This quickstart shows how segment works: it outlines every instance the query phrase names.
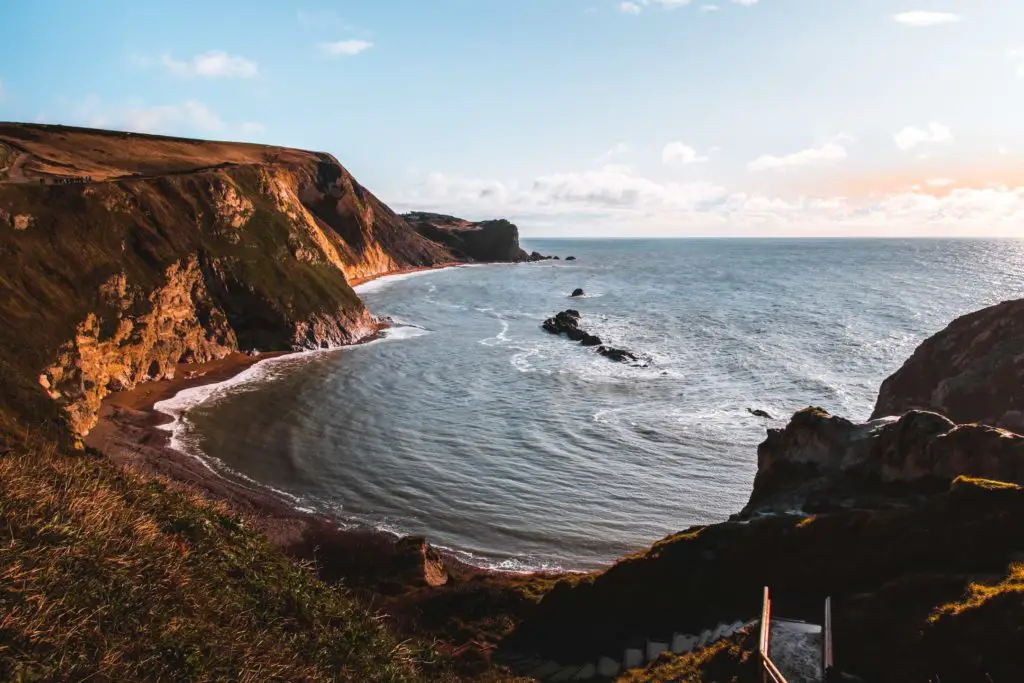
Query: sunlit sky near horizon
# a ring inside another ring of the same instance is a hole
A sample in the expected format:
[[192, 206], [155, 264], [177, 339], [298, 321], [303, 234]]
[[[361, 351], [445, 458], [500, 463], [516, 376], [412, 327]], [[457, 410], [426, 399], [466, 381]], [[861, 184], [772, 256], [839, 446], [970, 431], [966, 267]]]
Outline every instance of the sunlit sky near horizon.
[[0, 7], [0, 119], [68, 124], [292, 146], [331, 152], [368, 188], [398, 210], [434, 210], [477, 219], [506, 216], [518, 223], [524, 236], [1024, 236], [1024, 1], [1008, 0], [346, 0], [286, 3], [254, 2], [88, 3], [41, 0]]

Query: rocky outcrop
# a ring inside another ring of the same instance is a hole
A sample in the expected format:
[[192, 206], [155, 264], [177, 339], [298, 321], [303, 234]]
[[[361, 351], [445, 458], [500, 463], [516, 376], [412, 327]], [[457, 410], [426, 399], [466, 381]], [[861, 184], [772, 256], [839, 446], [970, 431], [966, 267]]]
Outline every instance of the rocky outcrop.
[[473, 222], [447, 215], [423, 212], [412, 212], [403, 215], [404, 219], [420, 234], [429, 239], [443, 244], [456, 256], [463, 260], [481, 262], [514, 262], [534, 260], [520, 248], [518, 229], [516, 225], [504, 219]]
[[578, 288], [574, 289], [570, 296], [570, 298], [582, 297], [585, 296], [584, 290], [581, 288]]
[[628, 363], [640, 367], [647, 367], [651, 361], [626, 350], [604, 345], [601, 338], [579, 328], [580, 313], [573, 309], [567, 309], [546, 320], [542, 323], [542, 328], [552, 334], [564, 334], [574, 341], [578, 341], [583, 346], [592, 347], [596, 346], [599, 354], [617, 362]]
[[943, 330], [922, 343], [904, 365], [882, 384], [872, 418], [895, 415], [916, 409], [938, 412], [959, 423], [975, 422], [1024, 431], [1024, 300], [1012, 300], [955, 319]]
[[1024, 437], [1001, 429], [973, 424], [957, 425], [935, 412], [911, 411], [898, 418], [884, 418], [864, 423], [855, 423], [817, 408], [808, 408], [796, 413], [784, 429], [768, 429], [767, 439], [758, 446], [758, 469], [751, 498], [745, 512], [867, 505], [880, 505], [903, 495], [946, 486], [955, 478], [962, 475], [1024, 484]]
[[[423, 236], [366, 190], [331, 155], [255, 145], [208, 142], [60, 127], [0, 123], [0, 141], [17, 152], [25, 178], [0, 180], [0, 254], [4, 254], [0, 299], [0, 383], [7, 388], [0, 400], [30, 420], [57, 419], [81, 436], [94, 425], [99, 403], [107, 393], [173, 375], [176, 363], [208, 361], [239, 349], [284, 350], [330, 347], [350, 343], [374, 332], [376, 323], [348, 283], [411, 267], [430, 267], [464, 260], [522, 260], [515, 226], [498, 220], [459, 231], [465, 252]], [[51, 416], [46, 401], [60, 409]]]
[[598, 346], [602, 344], [602, 340], [597, 336], [589, 333], [579, 327], [580, 313], [573, 309], [567, 309], [546, 320], [542, 323], [542, 328], [552, 334], [564, 334], [572, 340], [580, 342], [584, 346]]

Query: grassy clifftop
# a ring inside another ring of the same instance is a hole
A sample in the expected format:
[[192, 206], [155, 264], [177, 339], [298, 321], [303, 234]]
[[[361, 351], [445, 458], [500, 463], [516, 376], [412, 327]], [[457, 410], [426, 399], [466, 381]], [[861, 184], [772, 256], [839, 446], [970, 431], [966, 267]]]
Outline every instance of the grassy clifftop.
[[206, 502], [165, 482], [137, 477], [90, 456], [64, 456], [42, 445], [0, 456], [0, 653], [0, 680], [29, 681], [58, 680], [310, 680], [386, 681], [445, 680], [441, 669], [423, 669], [432, 656], [395, 641], [380, 618], [359, 605], [344, 589], [321, 583], [310, 569], [285, 557], [223, 506]]

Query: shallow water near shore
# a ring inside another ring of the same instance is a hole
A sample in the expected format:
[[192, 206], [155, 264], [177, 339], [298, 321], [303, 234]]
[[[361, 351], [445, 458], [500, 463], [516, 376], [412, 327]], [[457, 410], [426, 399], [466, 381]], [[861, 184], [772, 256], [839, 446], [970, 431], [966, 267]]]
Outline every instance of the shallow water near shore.
[[[918, 343], [963, 313], [1023, 294], [1024, 243], [1014, 241], [870, 240], [530, 240], [525, 247], [579, 260], [447, 269], [370, 282], [358, 289], [371, 310], [397, 322], [383, 340], [338, 351], [289, 355], [256, 365], [228, 382], [181, 394], [159, 408], [177, 414], [174, 443], [224, 470], [286, 493], [297, 506], [398, 533], [418, 533], [483, 567], [593, 569], [690, 525], [722, 521], [745, 504], [756, 469], [756, 448], [768, 426], [783, 426], [790, 413], [812, 403], [855, 420], [867, 418], [882, 380], [901, 365]], [[652, 357], [649, 369], [618, 364], [539, 328], [543, 319], [570, 306], [582, 312], [581, 326], [612, 344]], [[753, 417], [746, 408], [767, 409], [778, 421]], [[587, 291], [584, 298], [567, 298], [576, 286]]]

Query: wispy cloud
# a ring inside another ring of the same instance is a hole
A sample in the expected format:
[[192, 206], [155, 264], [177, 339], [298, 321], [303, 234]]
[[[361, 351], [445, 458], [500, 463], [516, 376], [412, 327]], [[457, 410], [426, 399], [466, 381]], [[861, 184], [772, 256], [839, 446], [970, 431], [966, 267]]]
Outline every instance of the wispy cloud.
[[699, 7], [698, 11], [702, 13], [709, 13], [719, 11], [720, 7], [716, 5], [712, 4], [704, 4]]
[[252, 121], [237, 123], [226, 122], [218, 113], [202, 102], [192, 99], [163, 104], [151, 105], [139, 102], [105, 103], [94, 95], [72, 104], [66, 105], [63, 115], [42, 114], [35, 120], [48, 123], [63, 123], [136, 132], [172, 135], [205, 135], [214, 134], [222, 138], [246, 138], [265, 132], [264, 125]]
[[350, 56], [359, 54], [373, 47], [373, 43], [368, 41], [360, 40], [345, 40], [341, 41], [320, 43], [319, 47], [321, 51], [327, 54], [335, 56], [343, 55]]
[[907, 126], [894, 135], [894, 142], [898, 148], [905, 151], [910, 150], [922, 144], [933, 143], [948, 143], [953, 141], [953, 133], [949, 127], [936, 122], [932, 122], [923, 127]]
[[619, 11], [626, 14], [639, 14], [643, 8], [635, 2], [627, 1], [625, 2], [621, 2], [619, 6]]
[[562, 218], [586, 216], [586, 234], [619, 234], [624, 221], [642, 227], [643, 234], [660, 235], [700, 232], [708, 234], [873, 234], [893, 236], [895, 230], [908, 235], [930, 230], [952, 235], [992, 234], [1017, 235], [1024, 218], [1024, 187], [997, 184], [983, 187], [957, 187], [938, 177], [906, 189], [855, 199], [844, 196], [812, 196], [786, 197], [730, 190], [710, 182], [662, 183], [624, 170], [606, 169], [539, 176], [525, 184], [431, 173], [408, 194], [393, 201], [403, 209], [435, 209], [470, 216], [502, 216], [525, 219], [532, 225], [560, 226]]
[[199, 54], [185, 60], [175, 60], [170, 54], [164, 54], [161, 58], [161, 64], [172, 74], [184, 77], [228, 78], [250, 78], [258, 75], [258, 66], [256, 62], [237, 55], [232, 55], [220, 50], [214, 50]]
[[747, 164], [747, 168], [752, 171], [783, 170], [798, 167], [835, 164], [846, 159], [848, 155], [846, 145], [853, 142], [853, 138], [847, 135], [840, 135], [835, 138], [819, 146], [780, 156], [770, 155], [763, 155]]
[[915, 27], [927, 27], [947, 24], [956, 23], [962, 20], [961, 16], [953, 13], [924, 11], [911, 11], [896, 14], [893, 17], [895, 21], [906, 26]]
[[680, 141], [675, 141], [667, 144], [662, 151], [662, 164], [670, 166], [681, 166], [707, 162], [710, 157], [698, 155], [696, 150]]

